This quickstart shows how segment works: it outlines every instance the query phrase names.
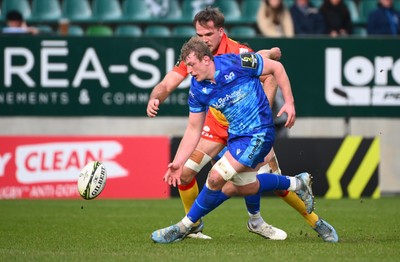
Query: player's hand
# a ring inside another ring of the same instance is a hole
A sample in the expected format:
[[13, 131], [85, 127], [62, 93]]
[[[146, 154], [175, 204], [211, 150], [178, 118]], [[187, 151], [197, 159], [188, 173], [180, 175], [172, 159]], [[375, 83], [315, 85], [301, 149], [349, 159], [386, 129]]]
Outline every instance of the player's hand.
[[287, 120], [285, 124], [286, 129], [287, 128], [290, 128], [294, 126], [296, 120], [296, 116], [295, 107], [294, 103], [285, 103], [280, 110], [277, 115], [277, 117], [279, 117], [284, 113], [288, 114], [287, 115]]
[[148, 103], [147, 109], [147, 113], [148, 117], [155, 117], [158, 113], [159, 107], [159, 103], [160, 105], [159, 99], [150, 99]]
[[282, 55], [281, 51], [279, 47], [274, 47], [270, 49], [271, 55], [271, 59], [275, 60], [279, 60], [280, 59]]
[[173, 163], [171, 163], [168, 165], [168, 169], [167, 171], [163, 178], [164, 181], [170, 185], [172, 185], [175, 187], [181, 184], [181, 181], [182, 167], [179, 166]]

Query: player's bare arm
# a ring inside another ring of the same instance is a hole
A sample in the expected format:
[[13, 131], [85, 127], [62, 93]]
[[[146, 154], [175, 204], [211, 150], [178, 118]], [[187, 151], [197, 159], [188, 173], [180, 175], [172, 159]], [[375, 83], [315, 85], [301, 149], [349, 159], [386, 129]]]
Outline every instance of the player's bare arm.
[[174, 159], [173, 162], [168, 165], [168, 169], [163, 179], [166, 182], [170, 185], [176, 186], [181, 184], [181, 178], [183, 167], [186, 162], [189, 158], [192, 153], [195, 149], [200, 139], [203, 125], [205, 118], [205, 111], [200, 113], [189, 113], [188, 124]]
[[264, 92], [267, 96], [271, 109], [274, 102], [277, 91], [278, 86], [276, 81], [273, 75], [263, 75], [261, 77], [260, 75], [260, 80], [262, 83]]
[[[269, 101], [271, 107], [272, 107], [277, 90], [277, 85], [276, 81], [273, 76], [274, 75], [260, 75], [260, 80], [263, 84], [264, 91]], [[263, 50], [261, 50], [257, 53], [262, 53], [263, 56], [273, 60], [279, 60], [281, 57], [281, 52], [280, 48], [276, 47], [272, 47], [274, 48]]]
[[266, 57], [273, 60], [278, 60], [280, 59], [282, 55], [281, 51], [279, 47], [274, 47], [270, 49], [261, 50], [256, 53], [258, 53], [262, 55], [264, 57]]
[[269, 74], [273, 74], [274, 78], [275, 78], [278, 85], [282, 92], [283, 97], [285, 101], [285, 103], [278, 113], [278, 117], [282, 115], [285, 111], [288, 117], [284, 127], [290, 128], [294, 125], [296, 118], [294, 99], [291, 88], [290, 82], [284, 67], [281, 63], [270, 59], [261, 53], [263, 58], [264, 64], [262, 75]]
[[151, 92], [147, 107], [147, 115], [150, 117], [155, 117], [157, 114], [159, 109], [159, 105], [164, 102], [167, 98], [179, 85], [184, 79], [184, 77], [180, 74], [176, 72], [172, 71], [171, 71], [169, 72], [168, 72], [160, 83], [156, 85], [152, 92]]

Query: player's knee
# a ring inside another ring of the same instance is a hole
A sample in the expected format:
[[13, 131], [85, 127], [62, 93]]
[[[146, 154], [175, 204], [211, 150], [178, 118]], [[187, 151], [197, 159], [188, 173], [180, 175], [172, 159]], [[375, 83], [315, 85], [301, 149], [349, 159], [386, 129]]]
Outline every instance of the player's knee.
[[193, 180], [197, 173], [193, 170], [184, 166], [183, 171], [181, 175], [181, 184], [184, 185], [189, 185]]
[[221, 190], [226, 182], [226, 181], [215, 169], [211, 169], [211, 170], [208, 175], [208, 177], [206, 183], [207, 187], [212, 190]]
[[222, 158], [218, 160], [212, 168], [210, 173], [216, 173], [220, 176], [226, 181], [228, 181], [232, 179], [237, 173], [237, 172], [234, 168], [230, 163], [228, 159], [224, 156]]
[[196, 174], [201, 171], [201, 170], [211, 159], [211, 157], [203, 152], [199, 151], [200, 150], [195, 150], [187, 161], [186, 160], [185, 167], [187, 167], [189, 169], [193, 170]]

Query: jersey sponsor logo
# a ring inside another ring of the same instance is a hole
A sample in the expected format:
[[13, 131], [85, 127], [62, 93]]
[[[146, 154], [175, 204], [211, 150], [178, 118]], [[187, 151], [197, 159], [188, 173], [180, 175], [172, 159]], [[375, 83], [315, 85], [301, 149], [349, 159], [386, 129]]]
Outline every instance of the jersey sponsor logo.
[[257, 66], [257, 59], [255, 54], [245, 53], [240, 55], [241, 59], [241, 63], [242, 67], [253, 68], [254, 70]]
[[251, 152], [248, 156], [249, 159], [253, 159], [254, 156], [259, 149], [262, 143], [261, 139], [257, 138], [254, 146], [253, 147], [252, 151]]
[[223, 108], [226, 104], [233, 100], [235, 100], [239, 99], [244, 96], [245, 96], [245, 93], [241, 89], [233, 91], [231, 94], [226, 94], [225, 96], [218, 99], [217, 102], [212, 104], [212, 107], [219, 109]]
[[225, 80], [230, 81], [231, 81], [235, 78], [235, 74], [232, 72], [231, 71], [229, 75], [224, 75], [225, 79]]
[[213, 138], [213, 135], [205, 131], [202, 131], [202, 136], [204, 137]]
[[213, 138], [213, 135], [209, 133], [211, 130], [212, 129], [208, 126], [205, 126], [203, 127], [202, 136], [206, 137]]

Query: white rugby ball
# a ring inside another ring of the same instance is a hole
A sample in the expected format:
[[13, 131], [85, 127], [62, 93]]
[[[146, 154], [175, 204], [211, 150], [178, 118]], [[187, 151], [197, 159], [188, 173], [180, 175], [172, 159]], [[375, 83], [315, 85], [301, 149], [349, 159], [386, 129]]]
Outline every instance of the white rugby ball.
[[85, 166], [81, 171], [79, 175], [78, 180], [77, 187], [78, 185], [78, 191], [81, 197], [87, 200], [90, 200], [95, 198], [101, 193], [105, 186], [107, 177], [107, 173], [105, 167], [101, 162], [97, 161], [92, 161]]

